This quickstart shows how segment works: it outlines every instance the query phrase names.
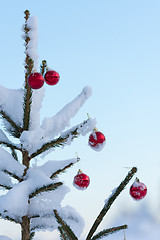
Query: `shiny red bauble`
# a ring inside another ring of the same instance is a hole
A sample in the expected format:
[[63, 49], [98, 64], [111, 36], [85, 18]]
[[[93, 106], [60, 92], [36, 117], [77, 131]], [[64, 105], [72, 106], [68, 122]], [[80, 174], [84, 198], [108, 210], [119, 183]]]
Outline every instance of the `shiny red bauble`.
[[84, 190], [88, 187], [90, 183], [90, 178], [85, 174], [81, 172], [83, 171], [79, 170], [77, 174], [74, 178], [73, 185], [79, 190]]
[[28, 78], [28, 82], [29, 86], [33, 89], [39, 89], [43, 86], [44, 82], [44, 78], [43, 77], [40, 73], [36, 72], [34, 72], [30, 74]]
[[104, 147], [105, 143], [105, 138], [104, 134], [98, 131], [94, 131], [90, 134], [88, 143], [91, 148], [97, 151], [103, 150], [101, 149]]
[[146, 196], [147, 192], [147, 188], [143, 182], [142, 184], [139, 180], [139, 179], [136, 178], [135, 182], [131, 185], [130, 190], [130, 195], [131, 195], [133, 199], [137, 200], [141, 200], [142, 199]]
[[44, 77], [45, 81], [48, 85], [53, 85], [57, 84], [60, 78], [59, 74], [55, 71], [54, 70], [50, 70], [46, 72]]

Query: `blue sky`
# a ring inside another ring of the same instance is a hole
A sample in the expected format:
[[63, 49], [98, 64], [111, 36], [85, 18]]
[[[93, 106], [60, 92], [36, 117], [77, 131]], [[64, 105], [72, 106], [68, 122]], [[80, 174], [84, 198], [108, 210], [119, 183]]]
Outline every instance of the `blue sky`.
[[[80, 165], [73, 168], [64, 177], [72, 192], [66, 197], [65, 204], [73, 201], [72, 205], [87, 219], [87, 225], [90, 226], [103, 205], [104, 200], [125, 176], [132, 166], [138, 166], [138, 178], [148, 186], [148, 195], [143, 201], [149, 203], [152, 213], [156, 212], [160, 196], [158, 192], [160, 181], [159, 171], [160, 163], [159, 138], [160, 134], [160, 80], [160, 2], [147, 0], [135, 1], [120, 0], [112, 1], [103, 0], [97, 1], [93, 0], [69, 1], [62, 0], [58, 1], [30, 1], [6, 1], [0, 0], [1, 11], [0, 22], [1, 37], [0, 39], [1, 65], [0, 85], [11, 88], [19, 88], [23, 85], [24, 75], [23, 63], [25, 58], [21, 27], [24, 22], [23, 13], [26, 9], [30, 10], [31, 14], [38, 17], [39, 27], [39, 42], [38, 46], [39, 64], [45, 58], [50, 67], [58, 71], [61, 77], [59, 84], [53, 87], [46, 87], [46, 94], [41, 113], [42, 117], [52, 115], [79, 94], [84, 86], [88, 85], [92, 87], [93, 93], [91, 97], [73, 120], [73, 125], [78, 123], [87, 117], [87, 112], [92, 117], [96, 117], [98, 129], [106, 135], [107, 141], [105, 149], [98, 153], [90, 149], [87, 144], [89, 137], [80, 138], [71, 145], [63, 150], [59, 149], [49, 157], [55, 159], [65, 159], [74, 157], [76, 151], [81, 159]], [[72, 185], [72, 180], [79, 167], [91, 177], [91, 185], [86, 192], [78, 192]], [[142, 203], [133, 202], [128, 193], [129, 187], [116, 202], [124, 207], [124, 202], [134, 207], [138, 206]], [[155, 205], [151, 204], [154, 200]]]

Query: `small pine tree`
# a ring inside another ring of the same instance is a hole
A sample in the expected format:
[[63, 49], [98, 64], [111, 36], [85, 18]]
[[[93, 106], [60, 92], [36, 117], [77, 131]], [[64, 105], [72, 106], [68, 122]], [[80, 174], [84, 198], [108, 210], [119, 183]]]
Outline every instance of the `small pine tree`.
[[[34, 238], [36, 230], [58, 229], [60, 234], [60, 238], [66, 240], [77, 240], [81, 232], [82, 219], [71, 207], [61, 207], [60, 203], [67, 191], [67, 189], [57, 176], [72, 166], [80, 159], [75, 158], [63, 161], [49, 161], [40, 166], [31, 165], [32, 160], [42, 154], [46, 154], [57, 147], [64, 146], [69, 142], [78, 137], [92, 131], [96, 124], [95, 120], [90, 118], [66, 131], [65, 130], [70, 120], [76, 113], [90, 95], [91, 92], [89, 87], [85, 87], [79, 96], [67, 105], [54, 116], [50, 118], [45, 118], [40, 126], [39, 112], [43, 95], [43, 88], [34, 91], [28, 84], [28, 78], [33, 71], [37, 68], [37, 56], [35, 47], [36, 43], [36, 33], [37, 29], [34, 17], [30, 17], [29, 10], [25, 10], [25, 23], [23, 27], [24, 32], [25, 50], [26, 57], [25, 60], [25, 80], [23, 89], [13, 90], [0, 86], [0, 113], [3, 121], [4, 129], [0, 131], [0, 143], [2, 147], [0, 149], [0, 186], [5, 190], [5, 194], [0, 197], [0, 217], [4, 219], [21, 225], [21, 240], [30, 240]], [[104, 230], [96, 234], [95, 233], [99, 225], [115, 200], [119, 195], [138, 169], [134, 167], [106, 201], [104, 206], [96, 219], [85, 240], [91, 240], [100, 239], [116, 231], [127, 228], [127, 225], [124, 225]], [[40, 71], [43, 77], [47, 69], [47, 61], [42, 61]], [[79, 234], [75, 230], [75, 224], [78, 224]]]

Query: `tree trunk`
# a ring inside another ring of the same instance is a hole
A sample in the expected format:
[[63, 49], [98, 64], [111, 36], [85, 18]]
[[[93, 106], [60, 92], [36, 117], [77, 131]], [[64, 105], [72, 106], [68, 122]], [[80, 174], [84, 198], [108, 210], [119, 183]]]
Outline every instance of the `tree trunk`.
[[[22, 217], [21, 230], [21, 240], [30, 240], [30, 219], [27, 215]], [[28, 168], [29, 170], [29, 162], [28, 153], [27, 151], [23, 151], [23, 157], [22, 162], [24, 166], [25, 164], [26, 168], [24, 171], [23, 178], [27, 173]], [[28, 201], [28, 205], [30, 203], [29, 199]]]
[[21, 240], [30, 240], [30, 220], [28, 216], [24, 216], [23, 218], [22, 216], [21, 231], [22, 235]]

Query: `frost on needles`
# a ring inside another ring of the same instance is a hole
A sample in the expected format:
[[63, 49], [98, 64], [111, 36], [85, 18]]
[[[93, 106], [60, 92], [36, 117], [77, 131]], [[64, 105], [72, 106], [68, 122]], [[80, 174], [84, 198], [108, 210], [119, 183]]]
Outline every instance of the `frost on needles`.
[[[90, 118], [74, 126], [70, 127], [70, 121], [80, 109], [91, 94], [91, 88], [87, 86], [83, 89], [79, 95], [52, 117], [43, 119], [42, 124], [40, 121], [40, 110], [44, 94], [44, 87], [38, 90], [32, 90], [28, 84], [27, 77], [38, 67], [37, 40], [38, 33], [37, 28], [37, 19], [31, 16], [28, 10], [25, 11], [25, 23], [23, 27], [24, 32], [23, 36], [25, 43], [25, 77], [23, 89], [9, 89], [0, 85], [0, 112], [4, 128], [0, 132], [0, 187], [4, 189], [4, 194], [0, 196], [0, 217], [4, 219], [21, 225], [21, 240], [32, 240], [36, 231], [51, 231], [59, 229], [61, 239], [78, 239], [84, 227], [84, 219], [70, 206], [62, 207], [61, 203], [69, 189], [64, 183], [60, 181], [58, 175], [63, 173], [76, 163], [80, 159], [74, 158], [66, 160], [56, 161], [52, 159], [47, 161], [42, 165], [40, 161], [40, 156], [44, 156], [58, 147], [63, 147], [68, 144], [71, 144], [74, 139], [83, 134], [83, 136], [92, 131], [96, 124], [96, 120]], [[107, 233], [114, 231], [108, 229], [98, 235], [93, 236], [96, 229], [101, 221], [95, 222], [86, 239], [99, 239]], [[47, 66], [46, 61], [42, 61], [41, 72], [44, 75]], [[114, 230], [116, 231], [127, 227], [124, 225]], [[10, 239], [4, 236], [0, 236], [0, 239]], [[124, 188], [118, 189], [118, 195]], [[37, 164], [32, 164], [35, 157]], [[135, 171], [129, 173], [131, 178]], [[102, 211], [104, 217], [106, 212]]]

